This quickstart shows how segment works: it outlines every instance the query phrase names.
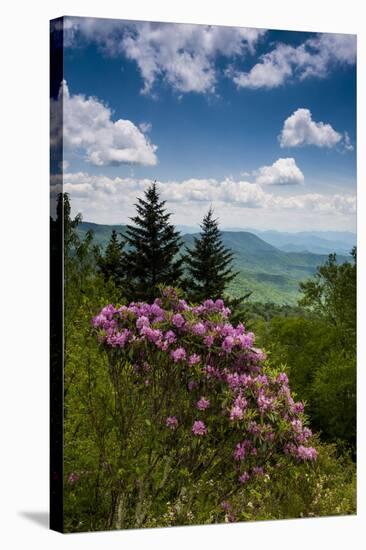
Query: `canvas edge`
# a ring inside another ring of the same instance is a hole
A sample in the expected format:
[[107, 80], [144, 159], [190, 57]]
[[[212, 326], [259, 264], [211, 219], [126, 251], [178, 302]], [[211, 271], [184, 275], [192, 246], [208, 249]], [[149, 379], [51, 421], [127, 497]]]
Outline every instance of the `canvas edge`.
[[[49, 529], [64, 533], [63, 492], [63, 458], [64, 404], [63, 400], [64, 356], [64, 292], [63, 259], [64, 234], [63, 227], [63, 211], [56, 222], [57, 200], [58, 193], [63, 191], [62, 182], [62, 163], [63, 153], [62, 130], [63, 112], [62, 97], [58, 95], [60, 84], [63, 80], [64, 68], [63, 54], [64, 32], [64, 17], [59, 17], [50, 21], [50, 166], [50, 313], [50, 420], [50, 447], [49, 494], [50, 502]], [[56, 188], [53, 184], [55, 174], [59, 180]], [[54, 142], [55, 125], [59, 139]]]

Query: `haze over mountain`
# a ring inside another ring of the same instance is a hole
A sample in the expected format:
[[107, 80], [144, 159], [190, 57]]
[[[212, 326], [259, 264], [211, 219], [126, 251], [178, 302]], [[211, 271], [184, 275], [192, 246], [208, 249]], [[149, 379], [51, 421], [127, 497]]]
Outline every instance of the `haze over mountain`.
[[351, 232], [335, 231], [305, 231], [293, 233], [289, 232], [284, 232], [273, 230], [262, 231], [253, 229], [247, 229], [258, 236], [270, 244], [285, 251], [292, 252], [301, 252], [306, 251], [321, 254], [327, 254], [335, 252], [339, 254], [348, 254], [352, 248], [357, 242], [356, 234]]
[[[280, 304], [295, 304], [299, 297], [298, 286], [299, 282], [312, 276], [318, 266], [325, 262], [329, 253], [337, 252], [339, 261], [345, 261], [356, 239], [355, 234], [343, 232], [324, 232], [326, 236], [322, 237], [323, 232], [282, 233], [275, 231], [269, 231], [261, 232], [261, 237], [249, 231], [231, 229], [222, 231], [222, 239], [226, 247], [233, 249], [235, 266], [239, 273], [228, 289], [229, 295], [240, 296], [251, 290], [251, 300], [263, 302], [271, 301]], [[105, 248], [113, 229], [123, 235], [126, 225], [106, 225], [89, 222], [82, 222], [78, 228], [79, 236], [84, 236], [88, 230], [93, 230], [95, 243]], [[190, 247], [194, 241], [195, 233], [188, 233], [182, 234], [182, 239], [185, 246]], [[267, 241], [278, 242], [279, 248]], [[297, 246], [304, 246], [302, 251], [295, 250]], [[287, 251], [286, 247], [295, 246], [294, 250]], [[323, 254], [308, 250], [324, 250]]]

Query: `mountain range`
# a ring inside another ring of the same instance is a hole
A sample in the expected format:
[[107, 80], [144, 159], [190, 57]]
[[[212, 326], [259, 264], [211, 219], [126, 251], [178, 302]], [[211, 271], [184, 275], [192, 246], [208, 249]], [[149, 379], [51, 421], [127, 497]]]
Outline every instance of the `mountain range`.
[[[222, 230], [221, 236], [225, 246], [233, 251], [235, 268], [239, 273], [229, 286], [228, 293], [233, 296], [240, 296], [251, 290], [251, 300], [261, 302], [273, 302], [279, 304], [296, 304], [299, 297], [298, 283], [312, 277], [317, 267], [326, 261], [329, 253], [336, 252], [339, 263], [345, 261], [356, 240], [356, 236], [352, 233], [340, 232], [318, 232], [284, 233], [276, 231], [264, 231], [256, 235], [254, 231], [234, 230]], [[88, 230], [93, 230], [95, 243], [104, 248], [108, 242], [113, 229], [123, 235], [126, 225], [105, 225], [88, 222], [82, 222], [78, 227], [79, 236], [84, 236]], [[189, 248], [193, 245], [194, 239], [197, 235], [197, 233], [187, 232], [182, 235], [183, 244]]]

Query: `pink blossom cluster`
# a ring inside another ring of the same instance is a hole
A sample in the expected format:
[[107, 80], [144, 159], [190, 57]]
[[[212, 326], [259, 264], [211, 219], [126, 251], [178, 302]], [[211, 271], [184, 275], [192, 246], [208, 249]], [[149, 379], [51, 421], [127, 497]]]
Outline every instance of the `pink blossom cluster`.
[[178, 421], [176, 417], [174, 416], [168, 416], [166, 420], [166, 426], [174, 430], [178, 427]]
[[200, 410], [205, 410], [209, 407], [210, 403], [210, 401], [204, 397], [201, 397], [197, 403], [197, 408]]
[[[230, 322], [230, 311], [221, 300], [208, 300], [197, 306], [190, 306], [186, 301], [179, 298], [175, 289], [163, 289], [162, 298], [155, 300], [153, 304], [133, 303], [127, 306], [116, 307], [110, 304], [102, 309], [92, 322], [98, 340], [110, 354], [112, 362], [117, 357], [127, 364], [132, 364], [134, 376], [144, 385], [146, 392], [153, 391], [154, 372], [163, 369], [176, 384], [179, 380], [179, 392], [185, 393], [184, 399], [170, 400], [162, 418], [162, 427], [175, 431], [179, 427], [176, 435], [186, 433], [200, 438], [201, 444], [218, 446], [217, 433], [232, 445], [233, 470], [241, 484], [262, 475], [267, 469], [269, 459], [274, 464], [281, 456], [300, 461], [315, 461], [318, 452], [308, 444], [312, 435], [304, 420], [304, 406], [302, 402], [295, 402], [291, 394], [287, 373], [270, 371], [266, 366], [266, 354], [254, 346], [255, 336], [241, 323], [234, 327]], [[191, 414], [180, 408], [179, 404], [188, 401], [191, 405]]]
[[207, 427], [206, 427], [204, 422], [200, 420], [195, 420], [192, 427], [192, 433], [197, 436], [202, 436], [207, 434]]

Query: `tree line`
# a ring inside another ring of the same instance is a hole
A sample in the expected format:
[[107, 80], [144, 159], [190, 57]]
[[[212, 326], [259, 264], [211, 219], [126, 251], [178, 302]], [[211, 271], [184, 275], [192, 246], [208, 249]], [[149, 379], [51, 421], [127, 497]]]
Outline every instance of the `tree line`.
[[[222, 241], [218, 222], [211, 207], [202, 219], [200, 236], [195, 237], [191, 248], [183, 247], [180, 234], [171, 222], [171, 214], [166, 210], [165, 201], [161, 199], [156, 181], [145, 190], [143, 197], [137, 199], [135, 216], [130, 219], [133, 224], [128, 224], [125, 234], [119, 234], [114, 229], [105, 250], [96, 250], [96, 263], [106, 282], [111, 280], [124, 298], [128, 301], [141, 301], [152, 302], [160, 293], [159, 289], [161, 285], [178, 287], [182, 289], [189, 300], [196, 303], [208, 298], [215, 299], [223, 297], [226, 286], [238, 275], [233, 266], [234, 253], [225, 247]], [[67, 219], [66, 224], [79, 224], [80, 218], [70, 221], [70, 200], [67, 194], [64, 194], [64, 211]]]

